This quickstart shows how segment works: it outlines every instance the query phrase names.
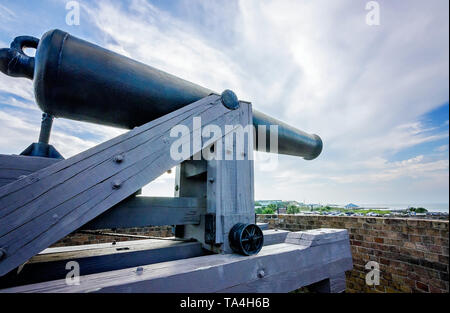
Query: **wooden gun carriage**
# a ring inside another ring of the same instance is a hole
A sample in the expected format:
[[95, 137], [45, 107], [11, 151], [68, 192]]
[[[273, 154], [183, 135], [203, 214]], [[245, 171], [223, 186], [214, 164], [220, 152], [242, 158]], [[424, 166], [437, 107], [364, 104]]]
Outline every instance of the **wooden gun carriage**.
[[[264, 151], [272, 139], [278, 142], [277, 153], [299, 156], [312, 161], [322, 151], [322, 140], [316, 135], [310, 135], [252, 109], [251, 103], [239, 100], [232, 91], [227, 90], [220, 94], [96, 46], [58, 30], [47, 32], [41, 39], [25, 36], [17, 37], [8, 49], [0, 49], [0, 70], [8, 75], [33, 79], [37, 104], [44, 111], [39, 142], [34, 143], [19, 155], [0, 155], [0, 279], [0, 288], [5, 292], [81, 292], [92, 291], [117, 292], [287, 292], [309, 284], [319, 291], [342, 291], [345, 286], [344, 272], [352, 268], [348, 235], [345, 230], [324, 229], [302, 232], [263, 229], [255, 222], [254, 199], [253, 148]], [[126, 133], [66, 159], [48, 142], [54, 116], [131, 129]], [[81, 229], [94, 230], [174, 224], [174, 240], [152, 239], [121, 243], [59, 248], [47, 248], [68, 234]], [[140, 189], [175, 166], [176, 178], [173, 199], [138, 196]], [[64, 279], [68, 261], [79, 262], [81, 275], [81, 285], [68, 285]], [[35, 59], [24, 54], [23, 47], [37, 48]], [[273, 124], [277, 132], [271, 134]]]

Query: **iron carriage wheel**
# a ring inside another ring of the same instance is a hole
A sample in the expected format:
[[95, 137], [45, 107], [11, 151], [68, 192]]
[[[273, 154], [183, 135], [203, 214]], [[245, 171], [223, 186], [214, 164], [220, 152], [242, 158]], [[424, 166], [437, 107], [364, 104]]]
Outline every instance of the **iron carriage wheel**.
[[263, 245], [264, 241], [263, 233], [259, 227], [254, 224], [250, 224], [238, 223], [234, 225], [230, 231], [229, 236], [230, 247], [237, 253], [248, 256], [257, 254], [261, 249]]

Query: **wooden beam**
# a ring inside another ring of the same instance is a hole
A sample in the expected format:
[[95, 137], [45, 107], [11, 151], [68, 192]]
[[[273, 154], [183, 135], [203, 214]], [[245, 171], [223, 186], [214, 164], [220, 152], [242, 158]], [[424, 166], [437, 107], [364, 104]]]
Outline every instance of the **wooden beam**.
[[[164, 293], [168, 292], [185, 293], [238, 292], [242, 293], [269, 292], [288, 292], [296, 289], [332, 278], [341, 277], [344, 272], [352, 269], [352, 259], [347, 230], [324, 230], [325, 235], [317, 233], [302, 232], [290, 233], [286, 239], [296, 243], [284, 243], [266, 246], [256, 255], [248, 257], [235, 254], [219, 254], [142, 266], [142, 271], [136, 271], [131, 268], [89, 275], [80, 277], [80, 286], [68, 286], [64, 280], [58, 280], [8, 289], [0, 291], [9, 293], [24, 292], [123, 292], [131, 293], [148, 292]], [[315, 235], [316, 239], [310, 236], [305, 240], [317, 243], [314, 245], [302, 245], [300, 239], [303, 233]]]
[[189, 162], [185, 162], [184, 165], [184, 172], [185, 178], [189, 178], [197, 176], [203, 174], [205, 174], [207, 170], [207, 164], [205, 160], [192, 160]]
[[[219, 253], [232, 253], [228, 240], [229, 231], [237, 223], [255, 223], [254, 204], [254, 178], [253, 161], [251, 157], [253, 153], [253, 131], [251, 103], [240, 101], [240, 105], [243, 110], [238, 122], [232, 125], [234, 127], [231, 132], [214, 142], [214, 149], [211, 153], [216, 157], [206, 161], [206, 175], [191, 177], [194, 172], [191, 168], [198, 168], [197, 161], [191, 161], [185, 162], [177, 169], [176, 184], [180, 190], [176, 195], [196, 197], [202, 197], [206, 192], [206, 210], [207, 218], [203, 216], [199, 225], [183, 225], [184, 238], [194, 238], [204, 244], [204, 248]], [[207, 230], [212, 223], [216, 233], [211, 233]], [[246, 126], [251, 126], [251, 131], [244, 133]]]
[[277, 244], [285, 242], [286, 238], [289, 233], [289, 231], [283, 230], [276, 230], [273, 229], [269, 230], [263, 230], [264, 238], [264, 246], [269, 245]]
[[[20, 270], [12, 271], [0, 278], [0, 289], [52, 280], [63, 279], [66, 275], [68, 271], [64, 266], [70, 261], [75, 261], [79, 263], [81, 271], [81, 275], [86, 275], [108, 271], [175, 260], [200, 256], [208, 254], [206, 250], [202, 249], [201, 243], [197, 242], [188, 242], [165, 240], [148, 239], [111, 243], [107, 243], [73, 246], [48, 248], [30, 259]], [[288, 231], [277, 231], [269, 230], [264, 232], [264, 245], [278, 244], [284, 242]], [[284, 237], [279, 235], [284, 233]]]
[[157, 263], [201, 256], [207, 253], [201, 247], [201, 243], [150, 239], [148, 240], [142, 240], [92, 245], [58, 248], [49, 248], [29, 260], [20, 270], [12, 271], [0, 278], [0, 288], [7, 288], [20, 285], [60, 279], [64, 279], [69, 271], [66, 268], [66, 264], [70, 261], [76, 261], [80, 267], [80, 275], [85, 275]]
[[43, 168], [45, 168], [58, 162], [62, 159], [54, 159], [50, 158], [36, 157], [16, 155], [0, 155], [0, 187], [4, 185], [8, 184], [18, 179], [22, 176], [26, 176]]
[[121, 202], [84, 225], [81, 229], [94, 230], [100, 229], [123, 228], [153, 226], [175, 225], [182, 224], [200, 224], [200, 215], [204, 213], [205, 207], [205, 199], [182, 197], [150, 197], [138, 196], [136, 197], [131, 197]]
[[[68, 159], [57, 163], [0, 188], [0, 247], [6, 252], [0, 262], [0, 276], [7, 273], [52, 244], [80, 227], [128, 197], [153, 180], [182, 161], [171, 159], [170, 148], [175, 141], [183, 141], [193, 147], [190, 156], [202, 150], [192, 144], [192, 133], [199, 130], [193, 128], [193, 117], [199, 117], [202, 123], [199, 128], [212, 123], [222, 128], [226, 125], [236, 125], [241, 116], [243, 108], [230, 110], [223, 105], [218, 95], [212, 95], [139, 127]], [[185, 134], [181, 138], [169, 136], [175, 125], [184, 125], [190, 130], [189, 134]]]

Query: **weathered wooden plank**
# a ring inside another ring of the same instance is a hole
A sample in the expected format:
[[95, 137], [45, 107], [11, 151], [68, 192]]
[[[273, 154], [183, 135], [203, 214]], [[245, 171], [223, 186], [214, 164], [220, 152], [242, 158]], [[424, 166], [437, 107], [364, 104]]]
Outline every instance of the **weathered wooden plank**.
[[185, 164], [184, 173], [186, 178], [190, 178], [196, 176], [206, 173], [207, 169], [207, 164], [205, 160], [191, 160], [190, 162], [186, 162]]
[[346, 240], [339, 240], [316, 246], [307, 246], [284, 243], [265, 246], [258, 255], [247, 257], [234, 254], [219, 254], [142, 266], [142, 271], [138, 272], [128, 269], [107, 272], [80, 277], [80, 286], [67, 286], [64, 280], [60, 280], [2, 290], [0, 292], [187, 292], [191, 293], [206, 292], [286, 292], [333, 277], [338, 277], [344, 272], [353, 268], [348, 236]]
[[262, 230], [269, 230], [269, 224], [267, 223], [256, 223], [258, 227]]
[[66, 267], [67, 262], [74, 261], [78, 263], [80, 267], [80, 275], [85, 275], [145, 265], [201, 256], [207, 253], [202, 248], [200, 243], [149, 239], [151, 240], [143, 240], [123, 242], [119, 242], [115, 244], [87, 245], [80, 249], [80, 247], [64, 247], [67, 249], [54, 248], [50, 248], [32, 258], [21, 268], [20, 272], [12, 271], [0, 278], [0, 288], [6, 288], [20, 285], [60, 279], [64, 279], [69, 271]]
[[12, 182], [16, 180], [17, 179], [7, 178], [0, 178], [0, 187], [11, 183]]
[[282, 230], [275, 230], [271, 229], [273, 230], [263, 230], [264, 238], [264, 245], [270, 245], [277, 244], [285, 242], [287, 236], [289, 232], [290, 231]]
[[81, 229], [86, 229], [93, 230], [100, 229], [123, 228], [135, 227], [156, 226], [185, 224], [200, 224], [200, 214], [204, 213], [205, 207], [205, 199], [197, 198], [179, 197], [148, 197], [138, 196], [132, 197], [121, 202], [84, 225]]
[[0, 155], [0, 187], [20, 178], [22, 176], [26, 176], [43, 168], [45, 168], [56, 163], [62, 160], [58, 159], [45, 158], [39, 157], [35, 157], [16, 155]]
[[[207, 161], [207, 171], [206, 184], [197, 183], [195, 188], [191, 188], [191, 180], [186, 178], [186, 172], [177, 172], [177, 183], [180, 184], [181, 192], [187, 186], [189, 195], [198, 197], [204, 194], [204, 186], [206, 186], [207, 206], [206, 210], [207, 214], [215, 214], [215, 245], [205, 242], [205, 225], [204, 220], [198, 225], [184, 225], [184, 237], [189, 238], [194, 238], [203, 243], [205, 248], [221, 253], [232, 253], [228, 243], [228, 234], [231, 228], [237, 223], [255, 223], [253, 197], [254, 199], [253, 164], [251, 156], [248, 152], [253, 153], [253, 131], [246, 138], [245, 142], [237, 141], [237, 134], [242, 134], [241, 130], [249, 125], [252, 127], [251, 103], [241, 101], [241, 114], [237, 123], [228, 125], [234, 129], [214, 143], [214, 155], [220, 156]], [[237, 152], [238, 143], [244, 150], [240, 156]]]
[[[19, 205], [21, 198], [24, 203], [32, 201], [34, 197], [24, 200], [22, 196], [24, 192], [30, 192], [29, 186], [33, 192], [31, 196], [46, 192], [63, 181], [72, 177], [75, 173], [79, 173], [88, 170], [92, 167], [107, 161], [112, 161], [111, 159], [123, 152], [152, 141], [161, 137], [161, 131], [179, 123], [189, 118], [190, 115], [195, 116], [208, 109], [201, 105], [205, 101], [217, 99], [217, 96], [211, 96], [180, 109], [126, 133], [85, 151], [67, 160], [63, 163], [59, 163], [47, 168], [43, 171], [36, 172], [26, 179], [13, 185], [0, 188], [0, 198], [5, 206], [10, 202]], [[35, 190], [36, 185], [31, 186], [36, 180], [46, 181], [45, 188]], [[53, 176], [55, 175], [70, 167], [71, 171], [65, 175]], [[5, 210], [0, 212], [0, 217], [9, 212]]]
[[13, 169], [22, 170], [30, 172], [34, 172], [54, 164], [62, 160], [56, 159], [49, 158], [28, 156], [16, 155], [4, 155], [0, 154], [0, 171], [4, 169]]
[[[207, 195], [206, 194], [206, 174], [194, 175], [189, 176], [189, 171], [187, 168], [189, 167], [189, 163], [193, 163], [192, 167], [197, 167], [200, 162], [207, 162], [200, 160], [187, 160], [176, 167], [175, 188], [174, 197], [194, 197], [206, 199]], [[179, 224], [175, 226], [175, 236], [182, 238], [193, 238], [203, 243], [205, 236], [205, 213], [202, 213], [200, 219], [200, 223], [193, 228], [198, 231], [194, 234], [189, 225], [181, 225]]]
[[[253, 155], [253, 134], [251, 131], [246, 138], [242, 130], [248, 126], [252, 126], [252, 113], [251, 104], [246, 102], [241, 101], [239, 105], [248, 108], [242, 112], [239, 123], [234, 131], [221, 139], [224, 148], [222, 152], [222, 160], [212, 160], [208, 162], [210, 166], [209, 168], [208, 179], [213, 178], [213, 182], [208, 184], [209, 191], [208, 196], [212, 195], [211, 201], [206, 202], [216, 207], [216, 243], [223, 243], [222, 248], [224, 252], [231, 253], [232, 251], [229, 246], [228, 237], [229, 232], [236, 223], [255, 223], [254, 205], [253, 158], [248, 154], [248, 150]], [[244, 151], [239, 151], [240, 144]], [[217, 176], [216, 180], [213, 176]]]
[[[83, 157], [78, 156], [65, 160], [10, 184], [0, 188], [0, 245], [6, 252], [6, 257], [0, 263], [0, 276], [6, 273], [66, 235], [70, 233], [134, 193], [142, 187], [180, 162], [170, 158], [170, 146], [176, 140], [184, 140], [191, 144], [193, 128], [192, 121], [193, 116], [202, 118], [202, 127], [211, 122], [221, 126], [235, 123], [241, 114], [240, 110], [230, 111], [221, 104], [219, 96], [210, 96], [177, 111], [179, 114], [168, 114], [174, 118], [164, 117], [148, 123], [114, 139], [82, 153]], [[180, 139], [168, 136], [172, 127], [180, 124], [185, 125], [191, 132]], [[124, 157], [122, 162], [115, 162], [114, 157], [119, 154]], [[193, 150], [191, 155], [199, 151]]]

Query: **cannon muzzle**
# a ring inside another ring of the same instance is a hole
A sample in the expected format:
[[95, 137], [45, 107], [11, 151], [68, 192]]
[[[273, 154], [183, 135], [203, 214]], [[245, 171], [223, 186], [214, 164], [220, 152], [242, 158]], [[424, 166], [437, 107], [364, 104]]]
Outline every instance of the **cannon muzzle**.
[[[56, 117], [60, 117], [129, 129], [142, 125], [209, 95], [213, 91], [100, 47], [70, 35], [60, 30], [53, 30], [44, 34], [41, 40], [27, 36], [16, 37], [9, 49], [0, 49], [0, 70], [7, 75], [33, 79], [36, 102], [43, 111]], [[316, 158], [322, 152], [322, 142], [319, 136], [306, 133], [257, 111], [253, 109], [253, 122], [254, 126], [265, 125], [278, 125], [278, 153], [299, 156], [309, 160]], [[23, 51], [24, 47], [37, 48], [35, 58], [27, 56]], [[269, 141], [270, 136], [267, 135], [265, 140]], [[259, 143], [254, 147], [258, 149]], [[271, 127], [267, 127], [268, 133]]]

